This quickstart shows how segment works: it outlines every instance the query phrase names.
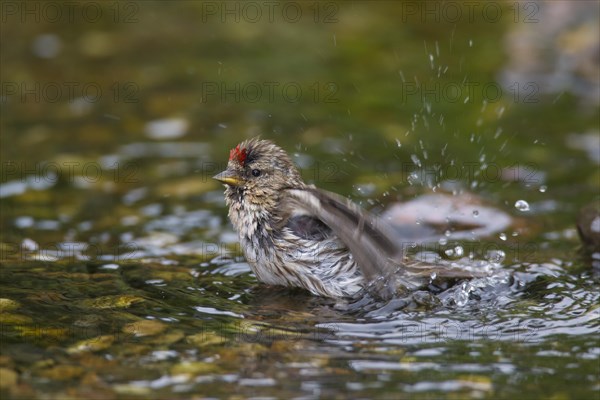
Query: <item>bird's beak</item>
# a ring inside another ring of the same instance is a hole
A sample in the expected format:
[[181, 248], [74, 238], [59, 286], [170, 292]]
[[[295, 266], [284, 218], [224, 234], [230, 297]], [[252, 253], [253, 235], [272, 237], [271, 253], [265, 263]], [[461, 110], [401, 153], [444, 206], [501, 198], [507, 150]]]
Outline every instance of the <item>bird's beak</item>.
[[226, 170], [212, 177], [215, 179], [221, 182], [231, 186], [240, 186], [243, 182], [243, 178], [242, 180], [240, 176], [235, 173], [229, 170]]

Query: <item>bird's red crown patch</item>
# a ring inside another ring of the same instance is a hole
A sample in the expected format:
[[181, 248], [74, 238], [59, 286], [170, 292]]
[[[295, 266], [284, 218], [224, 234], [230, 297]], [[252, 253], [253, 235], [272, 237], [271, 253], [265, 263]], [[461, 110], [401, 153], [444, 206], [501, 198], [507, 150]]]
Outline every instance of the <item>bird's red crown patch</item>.
[[239, 163], [240, 165], [244, 165], [245, 162], [247, 157], [247, 151], [246, 147], [240, 150], [240, 148], [238, 144], [234, 149], [231, 149], [229, 159], [230, 160], [236, 159]]

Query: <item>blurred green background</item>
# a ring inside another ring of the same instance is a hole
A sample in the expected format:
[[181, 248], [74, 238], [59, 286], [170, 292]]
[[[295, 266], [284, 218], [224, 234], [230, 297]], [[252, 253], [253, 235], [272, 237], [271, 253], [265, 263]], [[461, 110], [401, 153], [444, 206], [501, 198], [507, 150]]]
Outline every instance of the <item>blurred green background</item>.
[[[206, 162], [223, 162], [229, 148], [242, 138], [259, 134], [273, 139], [292, 151], [296, 145], [319, 161], [335, 151], [329, 140], [335, 140], [343, 153], [334, 159], [349, 176], [373, 171], [387, 172], [399, 169], [397, 163], [409, 161], [412, 154], [431, 166], [482, 161], [497, 162], [502, 169], [516, 163], [531, 163], [552, 181], [573, 183], [566, 171], [577, 171], [578, 182], [594, 182], [596, 177], [580, 151], [564, 150], [567, 135], [595, 131], [598, 114], [597, 45], [594, 2], [576, 2], [573, 10], [530, 1], [516, 6], [505, 4], [350, 2], [283, 3], [191, 2], [64, 3], [10, 2], [3, 6], [2, 49], [2, 160], [29, 163], [76, 160], [97, 162], [100, 157], [119, 153], [123, 145], [140, 142], [205, 142], [211, 151], [196, 156]], [[151, 121], [173, 121], [174, 136], [152, 135]], [[138, 177], [149, 184], [158, 165], [142, 166]], [[561, 21], [546, 20], [546, 15], [563, 8], [568, 12]], [[14, 174], [19, 177], [35, 167], [26, 165]], [[12, 168], [1, 177], [10, 181]], [[144, 158], [144, 150], [135, 155]]]

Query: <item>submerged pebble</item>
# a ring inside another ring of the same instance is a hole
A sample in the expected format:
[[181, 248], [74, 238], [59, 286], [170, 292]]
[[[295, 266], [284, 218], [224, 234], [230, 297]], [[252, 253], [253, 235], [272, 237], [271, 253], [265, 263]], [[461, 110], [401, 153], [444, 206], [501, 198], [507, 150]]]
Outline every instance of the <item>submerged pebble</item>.
[[107, 295], [109, 296], [104, 296], [93, 299], [87, 299], [83, 301], [83, 304], [88, 307], [99, 309], [116, 308], [127, 308], [136, 303], [143, 302], [144, 299], [136, 296], [130, 295]]
[[0, 313], [2, 313], [20, 308], [21, 304], [18, 302], [14, 300], [6, 298], [0, 298]]
[[122, 330], [124, 333], [131, 334], [137, 337], [150, 336], [156, 335], [161, 333], [168, 327], [165, 324], [155, 320], [142, 320], [135, 322], [131, 323], [124, 326]]
[[67, 352], [71, 354], [75, 354], [87, 352], [93, 352], [103, 350], [109, 348], [113, 343], [115, 339], [115, 335], [104, 335], [102, 336], [96, 337], [89, 339], [82, 340], [67, 348]]

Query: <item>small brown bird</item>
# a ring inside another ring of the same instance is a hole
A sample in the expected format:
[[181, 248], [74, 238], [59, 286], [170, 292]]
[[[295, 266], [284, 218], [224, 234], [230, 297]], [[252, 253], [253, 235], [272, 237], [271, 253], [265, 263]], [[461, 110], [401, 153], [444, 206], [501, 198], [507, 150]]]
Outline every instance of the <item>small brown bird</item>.
[[305, 184], [296, 168], [285, 151], [270, 141], [255, 138], [243, 142], [230, 151], [227, 169], [213, 178], [226, 184], [225, 197], [231, 221], [238, 234], [245, 257], [259, 281], [269, 284], [304, 288], [314, 294], [334, 298], [353, 297], [364, 290], [380, 298], [388, 299], [397, 293], [406, 293], [428, 284], [433, 273], [454, 278], [472, 277], [472, 274], [425, 266], [405, 265], [398, 238], [387, 224], [342, 196]]

